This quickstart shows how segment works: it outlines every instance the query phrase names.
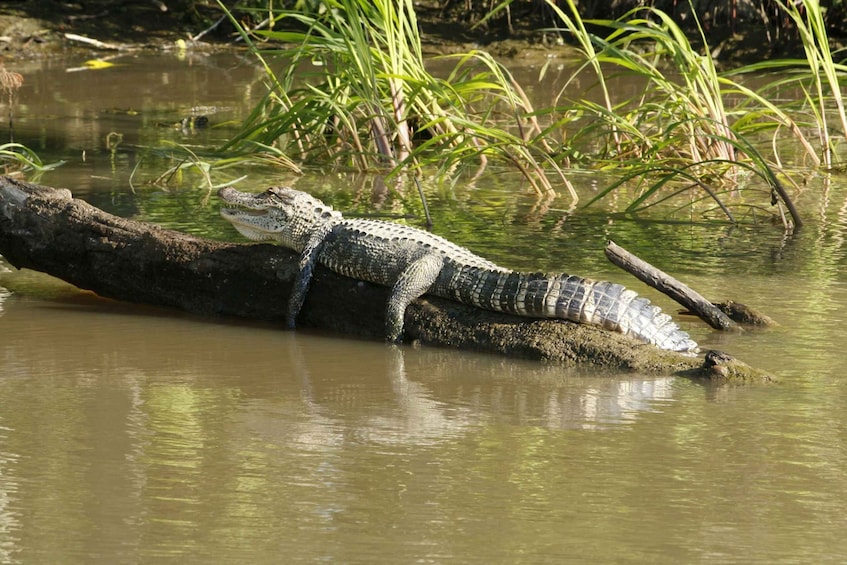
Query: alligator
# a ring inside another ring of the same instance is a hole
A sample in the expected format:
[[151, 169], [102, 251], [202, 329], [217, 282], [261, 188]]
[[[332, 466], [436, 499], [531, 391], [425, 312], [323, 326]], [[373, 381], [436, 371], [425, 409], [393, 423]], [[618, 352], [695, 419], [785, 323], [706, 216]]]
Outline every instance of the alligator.
[[304, 301], [316, 264], [320, 263], [338, 274], [391, 288], [386, 317], [386, 338], [393, 342], [400, 341], [403, 331], [405, 310], [410, 303], [426, 293], [488, 310], [536, 318], [554, 318], [595, 325], [625, 334], [663, 349], [692, 354], [698, 352], [698, 346], [670, 317], [647, 299], [617, 283], [598, 281], [567, 274], [521, 273], [501, 267], [440, 236], [402, 224], [372, 219], [344, 218], [341, 213], [308, 194], [288, 187], [273, 187], [260, 194], [242, 192], [226, 186], [217, 193], [226, 206], [219, 213], [243, 235], [253, 241], [272, 240], [300, 254], [299, 269], [289, 300], [287, 324], [292, 328]]

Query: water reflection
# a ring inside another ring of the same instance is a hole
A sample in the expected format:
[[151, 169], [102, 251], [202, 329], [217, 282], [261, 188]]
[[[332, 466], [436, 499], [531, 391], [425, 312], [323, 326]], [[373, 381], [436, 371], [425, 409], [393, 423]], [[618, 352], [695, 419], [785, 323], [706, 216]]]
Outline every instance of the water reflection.
[[7, 309], [3, 319], [0, 431], [0, 545], [14, 563], [22, 554], [48, 561], [60, 558], [112, 555], [130, 549], [152, 559], [201, 554], [219, 535], [237, 544], [268, 545], [268, 532], [292, 522], [313, 535], [336, 528], [359, 509], [380, 478], [365, 478], [372, 465], [433, 454], [453, 451], [487, 430], [529, 426], [550, 429], [599, 429], [634, 423], [639, 413], [658, 409], [673, 398], [672, 380], [594, 375], [488, 357], [306, 336], [253, 325], [230, 326], [115, 303], [84, 295], [46, 302], [24, 297]]
[[[846, 291], [844, 241], [847, 218], [843, 178], [815, 179], [798, 198], [799, 207], [818, 216], [792, 238], [767, 225], [725, 225], [638, 220], [597, 208], [571, 214], [566, 200], [540, 202], [521, 189], [519, 175], [492, 171], [471, 185], [423, 179], [440, 233], [506, 265], [524, 269], [564, 270], [631, 283], [606, 262], [601, 251], [608, 237], [677, 274], [709, 297], [744, 299], [784, 324], [776, 330], [722, 336], [695, 322], [683, 322], [704, 346], [725, 349], [782, 377], [783, 386], [711, 389], [673, 378], [607, 374], [428, 348], [417, 349], [280, 331], [263, 325], [222, 323], [109, 302], [25, 273], [0, 271], [0, 562], [140, 561], [263, 562], [331, 560], [342, 562], [450, 561], [617, 562], [623, 559], [687, 562], [709, 558], [809, 562], [839, 560], [847, 489], [844, 477], [845, 360], [841, 338]], [[238, 108], [251, 96], [255, 70], [236, 57], [185, 62], [132, 56], [116, 72], [64, 80], [63, 64], [49, 62], [43, 79], [27, 76], [27, 110], [20, 129], [38, 149], [72, 158], [68, 165], [42, 177], [43, 183], [69, 187], [106, 210], [212, 237], [233, 238], [202, 189], [127, 188], [139, 144], [182, 137], [182, 132], [156, 126], [201, 103]], [[357, 184], [345, 175], [320, 173], [293, 181], [346, 211], [406, 216], [418, 223], [422, 212], [413, 191], [388, 190], [371, 176]], [[252, 188], [292, 181], [275, 173], [250, 170]], [[587, 198], [597, 191], [597, 175], [574, 175]], [[107, 151], [104, 135], [113, 130], [126, 134], [116, 153]], [[151, 178], [171, 163], [145, 156]], [[105, 82], [102, 99], [89, 97], [97, 80]], [[111, 111], [138, 105], [144, 115]], [[674, 307], [646, 289], [650, 297], [672, 311]]]
[[[267, 326], [223, 324], [109, 302], [86, 295], [43, 301], [24, 294], [5, 309], [0, 349], [0, 554], [10, 562], [113, 561], [128, 553], [145, 560], [275, 561], [279, 559], [396, 562], [396, 555], [440, 561], [474, 555], [486, 560], [530, 554], [534, 560], [570, 555], [585, 543], [594, 545], [609, 531], [626, 533], [596, 555], [611, 561], [620, 550], [635, 551], [646, 543], [692, 559], [699, 551], [732, 554], [740, 547], [755, 547], [759, 557], [794, 546], [811, 531], [828, 536], [842, 505], [829, 495], [846, 486], [837, 473], [845, 458], [833, 442], [844, 395], [831, 394], [825, 411], [809, 419], [798, 409], [796, 388], [731, 389], [707, 403], [702, 387], [674, 379], [597, 373], [428, 348], [417, 349], [280, 331]], [[777, 536], [747, 537], [766, 518], [783, 524]], [[729, 518], [738, 503], [748, 509], [740, 526]], [[492, 528], [510, 534], [491, 539]]]
[[4, 304], [11, 294], [6, 288], [0, 287], [0, 316], [2, 316], [4, 311]]
[[[194, 148], [216, 146], [226, 140], [263, 94], [262, 71], [252, 60], [237, 53], [208, 53], [196, 52], [181, 60], [174, 54], [151, 56], [137, 53], [123, 54], [112, 61], [116, 66], [104, 69], [68, 73], [67, 69], [81, 66], [86, 56], [81, 55], [30, 62], [17, 62], [15, 67], [26, 79], [18, 93], [15, 109], [15, 139], [36, 151], [44, 162], [67, 161], [52, 178], [74, 182], [58, 182], [58, 186], [68, 186], [77, 191], [102, 188], [126, 191], [133, 176], [136, 186], [154, 178], [175, 164], [162, 149], [180, 143]], [[181, 126], [183, 120], [201, 112], [209, 121], [208, 127], [186, 129]]]
[[8, 445], [8, 437], [15, 430], [4, 426], [3, 418], [0, 414], [0, 561], [7, 563], [13, 562], [13, 556], [19, 548], [12, 540], [17, 539], [16, 533], [21, 530], [18, 513], [14, 507], [14, 502], [21, 490], [16, 469], [19, 458], [18, 454], [7, 452], [4, 446]]

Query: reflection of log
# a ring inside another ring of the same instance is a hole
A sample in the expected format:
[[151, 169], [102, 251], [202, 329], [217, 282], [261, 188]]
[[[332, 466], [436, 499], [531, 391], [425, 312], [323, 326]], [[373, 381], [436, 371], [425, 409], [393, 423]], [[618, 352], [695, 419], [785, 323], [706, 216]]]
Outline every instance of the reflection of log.
[[611, 262], [630, 273], [643, 282], [666, 294], [693, 312], [715, 329], [724, 330], [741, 330], [740, 326], [703, 296], [681, 282], [630, 253], [610, 240], [606, 246], [605, 253]]
[[[294, 253], [271, 244], [235, 244], [210, 241], [144, 223], [115, 217], [70, 196], [70, 192], [0, 178], [0, 253], [14, 266], [42, 271], [108, 298], [177, 308], [205, 315], [225, 315], [282, 322], [297, 262]], [[727, 378], [710, 367], [703, 368], [700, 360], [646, 346], [618, 334], [578, 324], [547, 320], [530, 320], [489, 312], [444, 300], [428, 299], [416, 301], [406, 312], [407, 337], [438, 345], [502, 353], [519, 357], [583, 363], [653, 373], [670, 373]], [[388, 289], [342, 277], [319, 266], [298, 323], [302, 327], [318, 328], [372, 338], [384, 335], [384, 310]], [[734, 379], [768, 380], [765, 374], [746, 368], [730, 373]]]

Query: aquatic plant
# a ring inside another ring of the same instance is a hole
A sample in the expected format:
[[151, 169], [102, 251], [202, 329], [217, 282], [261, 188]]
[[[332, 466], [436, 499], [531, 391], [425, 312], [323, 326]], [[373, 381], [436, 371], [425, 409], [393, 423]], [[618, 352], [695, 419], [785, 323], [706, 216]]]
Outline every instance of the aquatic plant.
[[[250, 35], [232, 18], [253, 54], [261, 61], [267, 75], [268, 93], [246, 121], [241, 132], [223, 147], [223, 151], [249, 153], [260, 147], [272, 147], [301, 162], [331, 162], [350, 169], [404, 171], [433, 167], [444, 173], [474, 163], [481, 168], [492, 159], [515, 166], [539, 193], [553, 190], [547, 171], [557, 173], [563, 185], [571, 188], [543, 137], [528, 100], [509, 72], [484, 50], [443, 57], [455, 61], [454, 70], [444, 79], [432, 76], [425, 67], [413, 1], [327, 0], [323, 12], [277, 11], [273, 28]], [[293, 46], [283, 50], [263, 49], [253, 37]], [[277, 74], [268, 61], [271, 55], [284, 61], [283, 70]]]
[[[624, 169], [623, 179], [600, 192], [589, 204], [619, 188], [628, 180], [637, 180], [641, 188], [627, 210], [639, 211], [653, 198], [667, 199], [668, 194], [688, 194], [690, 187], [702, 191], [734, 222], [734, 216], [720, 195], [736, 187], [749, 171], [766, 182], [787, 207], [796, 227], [801, 222], [781, 183], [776, 165], [765, 158], [750, 140], [763, 126], [754, 118], [767, 110], [775, 123], [789, 127], [805, 140], [796, 123], [780, 109], [718, 71], [707, 49], [702, 54], [692, 46], [684, 31], [663, 11], [649, 7], [635, 8], [617, 20], [591, 20], [583, 23], [574, 0], [566, 0], [561, 4], [548, 0], [548, 4], [578, 45], [584, 59], [560, 92], [559, 99], [549, 111], [557, 127], [569, 130], [570, 154], [579, 162], [578, 155], [591, 155], [580, 161], [593, 167]], [[614, 99], [606, 83], [621, 75], [637, 79], [643, 86], [637, 95], [626, 99]], [[600, 94], [592, 100], [583, 90], [569, 98], [571, 83], [587, 68], [595, 74]], [[730, 95], [742, 94], [757, 104], [757, 113], [725, 106]], [[609, 32], [604, 38], [589, 32], [586, 23]], [[702, 28], [698, 28], [702, 44], [708, 45]]]
[[[786, 126], [801, 143], [807, 156], [815, 166], [823, 165], [828, 168], [834, 166], [838, 160], [836, 138], [832, 132], [837, 126], [842, 130], [838, 138], [847, 137], [847, 114], [842, 93], [841, 80], [847, 72], [847, 65], [835, 61], [830, 45], [823, 9], [816, 0], [803, 0], [787, 3], [775, 0], [785, 17], [793, 23], [802, 45], [806, 59], [778, 59], [747, 65], [731, 72], [736, 75], [767, 73], [774, 78], [748, 97], [767, 110], [761, 112], [761, 116], [768, 115], [780, 126]], [[805, 131], [816, 131], [819, 143], [817, 150], [809, 140]], [[771, 98], [783, 100], [782, 108], [776, 108], [770, 103]], [[795, 96], [794, 92], [801, 92], [802, 96]], [[785, 97], [786, 92], [793, 94]]]
[[[173, 163], [155, 178], [147, 181], [151, 184], [167, 191], [173, 187], [182, 185], [188, 176], [192, 185], [206, 186], [208, 196], [219, 188], [226, 185], [239, 182], [247, 177], [229, 178], [217, 183], [213, 179], [213, 172], [219, 172], [231, 167], [243, 165], [243, 159], [238, 157], [224, 158], [215, 158], [208, 155], [199, 154], [192, 148], [185, 144], [165, 141], [162, 148], [155, 151], [157, 157], [165, 158]], [[278, 166], [288, 166], [285, 161], [271, 157], [263, 152], [253, 156], [251, 163], [255, 165], [263, 163]], [[134, 189], [135, 175], [141, 163], [148, 155], [141, 156], [132, 171], [129, 180], [130, 187]]]
[[[619, 171], [619, 177], [588, 204], [627, 186], [637, 186], [627, 211], [635, 212], [676, 195], [686, 195], [688, 204], [709, 198], [730, 222], [738, 218], [734, 207], [757, 207], [733, 197], [755, 177], [765, 184], [775, 204], [779, 202], [786, 227], [802, 223], [783, 185], [788, 178], [782, 154], [792, 139], [813, 164], [831, 166], [837, 159], [831, 119], [847, 130], [839, 79], [847, 68], [836, 62], [830, 50], [821, 8], [814, 0], [777, 5], [795, 23], [806, 51], [806, 59], [772, 60], [720, 73], [711, 55], [705, 34], [694, 16], [697, 48], [672, 16], [651, 6], [636, 7], [617, 19], [582, 20], [574, 0], [545, 0], [544, 5], [557, 19], [556, 33], [568, 35], [582, 54], [582, 59], [550, 108], [535, 109], [509, 71], [483, 51], [445, 56], [455, 67], [444, 79], [431, 76], [425, 67], [413, 1], [326, 0], [307, 10], [270, 10], [270, 4], [257, 13], [267, 20], [261, 30], [247, 31], [230, 12], [229, 17], [265, 71], [268, 92], [246, 120], [240, 132], [220, 149], [230, 162], [268, 156], [293, 169], [313, 164], [363, 171], [436, 171], [449, 174], [469, 165], [483, 168], [490, 160], [515, 166], [539, 193], [551, 193], [555, 182], [575, 195], [565, 174], [566, 167], [576, 166]], [[623, 75], [637, 78], [644, 87], [625, 98], [608, 86]], [[748, 76], [774, 70], [782, 71], [764, 86], [749, 86]], [[591, 92], [572, 87], [588, 73], [597, 79]], [[803, 92], [799, 104], [779, 98], [788, 88]], [[508, 9], [510, 0], [493, 4], [489, 18]]]
[[20, 143], [9, 142], [11, 143], [0, 144], [0, 163], [3, 167], [5, 174], [22, 171], [33, 171], [36, 173], [42, 173], [62, 165], [64, 161], [45, 164], [33, 150]]

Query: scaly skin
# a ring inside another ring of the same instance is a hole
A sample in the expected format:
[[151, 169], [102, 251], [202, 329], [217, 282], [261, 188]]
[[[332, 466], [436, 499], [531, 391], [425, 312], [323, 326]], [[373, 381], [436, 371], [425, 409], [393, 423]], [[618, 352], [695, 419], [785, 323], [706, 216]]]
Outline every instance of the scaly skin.
[[560, 274], [520, 273], [503, 268], [437, 235], [401, 224], [365, 219], [347, 219], [327, 205], [305, 193], [284, 187], [274, 187], [257, 196], [226, 187], [217, 193], [225, 203], [236, 207], [221, 209], [221, 215], [246, 237], [253, 240], [271, 240], [300, 253], [299, 272], [289, 301], [288, 324], [292, 328], [302, 305], [317, 261], [339, 274], [392, 288], [386, 315], [386, 338], [394, 342], [402, 336], [404, 311], [412, 301], [427, 293], [486, 309], [537, 318], [557, 318], [601, 326], [669, 350], [691, 353], [698, 351], [698, 345], [664, 313], [646, 299], [618, 284]]

